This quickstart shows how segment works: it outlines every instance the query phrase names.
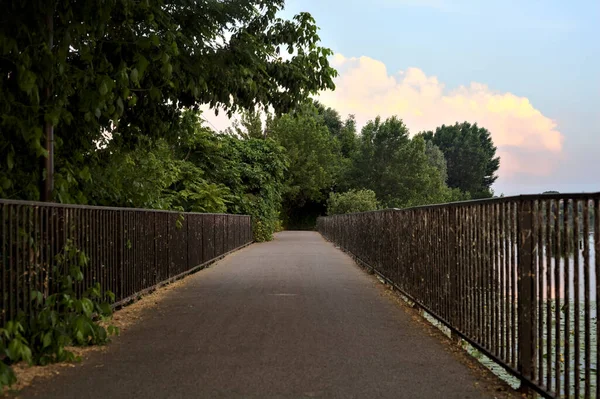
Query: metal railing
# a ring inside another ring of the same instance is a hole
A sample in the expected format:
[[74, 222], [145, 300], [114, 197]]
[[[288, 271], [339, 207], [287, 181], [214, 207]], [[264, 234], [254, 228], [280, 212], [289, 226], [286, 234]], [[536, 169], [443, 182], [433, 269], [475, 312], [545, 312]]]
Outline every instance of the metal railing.
[[[0, 200], [0, 257], [2, 264], [0, 271], [0, 327], [21, 312], [30, 312], [32, 292], [39, 291], [45, 296], [52, 294], [58, 284], [56, 276], [52, 271], [57, 265], [57, 257], [68, 243], [85, 254], [88, 264], [84, 272], [84, 279], [77, 287], [78, 292], [83, 292], [93, 284], [100, 283], [102, 289], [112, 291], [116, 298], [115, 306], [122, 304], [160, 285], [194, 271], [232, 251], [252, 242], [251, 216], [241, 215], [188, 213], [127, 208], [116, 208]], [[59, 264], [61, 270], [68, 270], [69, 264]]]
[[327, 238], [372, 268], [404, 294], [453, 331], [520, 379], [526, 385], [546, 397], [578, 397], [588, 398], [600, 396], [597, 374], [600, 343], [597, 308], [600, 298], [600, 193], [590, 194], [523, 196], [420, 207], [402, 210], [388, 210], [322, 217], [317, 220], [318, 230]]

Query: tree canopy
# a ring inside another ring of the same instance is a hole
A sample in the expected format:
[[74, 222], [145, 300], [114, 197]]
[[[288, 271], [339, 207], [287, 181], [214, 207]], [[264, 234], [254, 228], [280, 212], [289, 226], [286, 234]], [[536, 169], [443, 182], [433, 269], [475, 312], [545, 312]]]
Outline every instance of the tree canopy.
[[368, 122], [362, 130], [358, 150], [353, 154], [352, 166], [347, 175], [347, 181], [353, 187], [373, 190], [384, 207], [405, 207], [430, 203], [442, 202], [456, 198], [455, 193], [446, 186], [441, 163], [438, 158], [437, 164], [430, 162], [430, 157], [427, 153], [425, 140], [421, 137], [410, 138], [408, 129], [402, 120], [394, 116], [383, 121], [378, 117]]
[[448, 177], [447, 182], [448, 186], [470, 194], [474, 198], [491, 198], [493, 194], [491, 187], [497, 178], [496, 172], [499, 168], [500, 159], [496, 156], [496, 148], [492, 141], [490, 133], [487, 129], [465, 122], [449, 126], [444, 125], [433, 131], [423, 132], [423, 137], [437, 146], [444, 154], [447, 164]]
[[[355, 118], [312, 99], [316, 93], [334, 88], [335, 71], [329, 64], [330, 50], [320, 46], [316, 25], [309, 13], [300, 13], [289, 20], [278, 17], [285, 0], [183, 0], [76, 2], [64, 0], [7, 1], [0, 29], [0, 198], [38, 200], [49, 148], [56, 148], [54, 200], [60, 202], [205, 212], [247, 213], [253, 216], [255, 240], [269, 240], [282, 223], [288, 228], [312, 228], [318, 214], [385, 207], [403, 207], [489, 196], [500, 163], [488, 130], [465, 122], [412, 136], [400, 115], [370, 120], [360, 131]], [[205, 126], [200, 108], [203, 104], [230, 115], [241, 115], [241, 121], [223, 133]], [[54, 147], [45, 142], [53, 128]]]
[[341, 155], [338, 142], [330, 132], [324, 121], [312, 105], [300, 107], [296, 112], [269, 119], [267, 129], [270, 137], [276, 141], [284, 148], [288, 158], [288, 169], [285, 175], [285, 190], [282, 207], [286, 225], [293, 224], [293, 211], [304, 208], [307, 204], [324, 202], [340, 175], [341, 161]]
[[[103, 2], [75, 2], [64, 0], [6, 1], [0, 32], [1, 53], [0, 64], [0, 156], [8, 161], [0, 174], [0, 196], [14, 198], [39, 198], [38, 184], [42, 175], [40, 163], [31, 161], [47, 155], [43, 129], [44, 122], [56, 128], [56, 193], [60, 201], [81, 202], [86, 200], [69, 189], [88, 176], [79, 172], [94, 154], [94, 149], [108, 138], [132, 149], [143, 136], [154, 138], [169, 136], [184, 109], [206, 104], [229, 113], [244, 109], [272, 107], [277, 114], [288, 111], [318, 91], [332, 88], [335, 74], [327, 59], [331, 51], [318, 45], [317, 27], [309, 13], [300, 13], [288, 21], [276, 16], [283, 7], [284, 0], [252, 0], [154, 1], [114, 0]], [[294, 55], [282, 59], [283, 51]], [[25, 188], [21, 184], [22, 180], [29, 183]]]

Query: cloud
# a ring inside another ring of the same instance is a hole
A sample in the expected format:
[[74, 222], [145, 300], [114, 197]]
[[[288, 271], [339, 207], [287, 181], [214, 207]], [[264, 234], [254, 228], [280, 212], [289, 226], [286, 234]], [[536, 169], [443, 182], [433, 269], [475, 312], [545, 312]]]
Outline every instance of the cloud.
[[449, 91], [435, 76], [429, 76], [416, 67], [390, 74], [382, 62], [365, 56], [349, 58], [335, 53], [330, 62], [340, 73], [336, 80], [336, 91], [320, 93], [319, 100], [344, 115], [354, 114], [360, 127], [378, 115], [384, 118], [395, 115], [403, 119], [413, 134], [423, 130], [433, 130], [439, 125], [467, 121], [489, 129], [501, 157], [500, 179], [505, 180], [516, 174], [527, 174], [537, 176], [550, 175], [563, 154], [563, 137], [556, 123], [533, 106], [527, 98], [510, 93], [495, 92], [484, 84], [474, 82]]

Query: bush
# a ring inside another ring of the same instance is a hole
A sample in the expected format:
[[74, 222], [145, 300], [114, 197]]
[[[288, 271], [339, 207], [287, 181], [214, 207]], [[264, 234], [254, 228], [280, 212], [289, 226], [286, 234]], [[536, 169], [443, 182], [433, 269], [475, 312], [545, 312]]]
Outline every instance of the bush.
[[253, 231], [254, 241], [259, 242], [271, 241], [273, 238], [273, 234], [274, 228], [269, 221], [259, 220], [261, 219], [255, 219], [253, 223]]
[[277, 233], [283, 231], [284, 229], [282, 221], [279, 218], [275, 223], [274, 228], [274, 232]]
[[[57, 255], [56, 264], [53, 268], [53, 279], [60, 281], [60, 288], [57, 293], [44, 297], [40, 291], [34, 291], [31, 298], [32, 311], [28, 316], [21, 312], [15, 320], [8, 321], [0, 330], [0, 394], [5, 386], [9, 386], [16, 382], [16, 378], [10, 366], [23, 360], [31, 365], [45, 365], [50, 363], [76, 360], [75, 355], [64, 348], [71, 346], [101, 345], [107, 343], [110, 335], [118, 333], [118, 329], [111, 325], [106, 328], [98, 322], [108, 320], [112, 314], [110, 303], [115, 299], [114, 294], [109, 291], [102, 292], [99, 284], [95, 284], [81, 295], [77, 295], [76, 284], [83, 282], [83, 270], [88, 263], [88, 258], [68, 240], [61, 254]], [[68, 268], [67, 275], [61, 272]]]
[[330, 215], [369, 211], [378, 209], [379, 207], [375, 192], [371, 190], [350, 190], [344, 193], [331, 193], [327, 202], [327, 214]]

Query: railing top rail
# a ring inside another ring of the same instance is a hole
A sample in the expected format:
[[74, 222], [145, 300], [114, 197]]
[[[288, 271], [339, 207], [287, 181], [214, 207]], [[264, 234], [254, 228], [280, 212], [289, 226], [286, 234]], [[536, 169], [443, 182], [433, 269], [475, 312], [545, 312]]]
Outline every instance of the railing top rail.
[[600, 199], [600, 192], [594, 192], [592, 193], [569, 193], [547, 194], [530, 194], [502, 197], [498, 197], [487, 199], [480, 199], [436, 204], [417, 206], [406, 208], [389, 208], [378, 210], [331, 215], [324, 217], [335, 216], [343, 216], [391, 211], [398, 211], [402, 212], [416, 210], [455, 207], [492, 203], [501, 203], [527, 200], [531, 201], [538, 200], [593, 200]]
[[249, 216], [247, 215], [236, 214], [216, 213], [185, 212], [169, 210], [151, 209], [138, 208], [120, 207], [116, 207], [98, 206], [90, 205], [68, 204], [49, 202], [28, 201], [16, 200], [0, 199], [0, 205], [10, 205], [25, 206], [44, 207], [59, 208], [82, 209], [101, 210], [124, 211], [146, 212], [167, 213], [173, 214], [196, 215], [232, 216]]

